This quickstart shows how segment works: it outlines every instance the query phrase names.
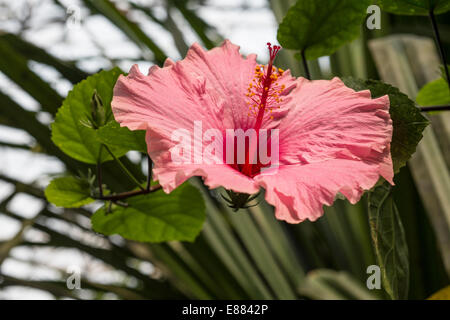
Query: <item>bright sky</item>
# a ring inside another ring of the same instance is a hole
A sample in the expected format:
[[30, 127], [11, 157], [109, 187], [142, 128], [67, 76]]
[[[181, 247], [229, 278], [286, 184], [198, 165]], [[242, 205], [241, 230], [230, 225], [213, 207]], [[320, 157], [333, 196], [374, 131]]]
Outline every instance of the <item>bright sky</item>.
[[[110, 62], [101, 55], [117, 60], [122, 69], [128, 71], [132, 64], [137, 63], [142, 72], [146, 72], [152, 63], [145, 61], [132, 61], [139, 56], [139, 49], [125, 38], [123, 34], [103, 17], [97, 16], [86, 18], [86, 11], [80, 10], [81, 24], [78, 28], [72, 23], [51, 22], [57, 20], [62, 21], [66, 20], [66, 12], [54, 4], [52, 0], [0, 0], [0, 29], [15, 33], [20, 26], [12, 19], [10, 15], [23, 17], [26, 3], [35, 5], [31, 17], [27, 20], [30, 27], [24, 34], [25, 39], [38, 45], [57, 57], [70, 60], [82, 59], [78, 67], [91, 72], [103, 68], [111, 68]], [[276, 43], [276, 22], [266, 0], [226, 0], [209, 0], [206, 7], [202, 8], [198, 13], [223, 36], [240, 45], [244, 54], [257, 53], [263, 62], [267, 57], [266, 41]], [[4, 274], [36, 280], [41, 279], [59, 279], [69, 266], [78, 266], [87, 277], [99, 282], [118, 281], [122, 276], [101, 263], [74, 250], [16, 248], [11, 252], [12, 257], [4, 262], [1, 270]], [[0, 146], [0, 173], [25, 182], [36, 182], [43, 186], [47, 184], [51, 175], [63, 172], [65, 168], [59, 161], [50, 157], [26, 151], [19, 151]], [[159, 46], [165, 50], [172, 59], [180, 59], [175, 46], [167, 32], [141, 15], [132, 16], [139, 22], [145, 33], [151, 34]], [[8, 210], [31, 219], [44, 205], [38, 200], [20, 193], [10, 203]], [[37, 111], [38, 103], [10, 81], [0, 71], [0, 89], [29, 110]], [[57, 71], [43, 65], [34, 63], [29, 66], [52, 85], [64, 97], [71, 88], [71, 84], [61, 78]], [[50, 295], [39, 290], [11, 287], [0, 292], [0, 299], [52, 299]], [[0, 126], [0, 141], [30, 144], [34, 139], [21, 131]], [[0, 241], [6, 240], [15, 235], [20, 225], [15, 221], [0, 215]], [[197, 40], [194, 33], [184, 31], [188, 29], [182, 27], [186, 24], [182, 17], [174, 16], [189, 44]], [[164, 10], [159, 0], [137, 0], [140, 4], [154, 5], [156, 15], [164, 15]], [[76, 239], [83, 237], [83, 233], [61, 223], [57, 227]], [[29, 230], [24, 237], [34, 241], [45, 241], [45, 235], [35, 230]], [[9, 195], [12, 191], [11, 185], [0, 182], [0, 201]], [[78, 10], [80, 1], [74, 0], [61, 0], [67, 7]], [[46, 124], [50, 122], [47, 114], [39, 114], [39, 120]], [[139, 267], [150, 273], [153, 269], [150, 264], [140, 264]], [[33, 261], [45, 264], [49, 267], [35, 267], [28, 262]], [[91, 240], [100, 246], [104, 245], [100, 238]], [[11, 9], [10, 13], [4, 6]]]

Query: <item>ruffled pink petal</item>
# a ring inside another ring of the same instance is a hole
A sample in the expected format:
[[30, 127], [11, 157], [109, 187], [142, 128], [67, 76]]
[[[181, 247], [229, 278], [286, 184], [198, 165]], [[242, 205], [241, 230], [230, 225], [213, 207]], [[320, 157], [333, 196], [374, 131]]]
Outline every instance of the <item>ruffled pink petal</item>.
[[266, 189], [266, 200], [276, 207], [276, 218], [292, 223], [297, 223], [306, 219], [315, 220], [323, 214], [323, 205], [331, 205], [338, 193], [342, 194], [352, 203], [356, 203], [364, 191], [373, 187], [381, 175], [393, 185], [393, 171], [390, 150], [390, 144], [392, 136], [392, 122], [389, 115], [389, 96], [372, 99], [369, 91], [356, 92], [346, 86], [337, 78], [330, 81], [309, 81], [303, 78], [298, 80], [298, 86], [288, 94], [290, 110], [279, 125], [280, 143], [280, 169], [272, 175], [259, 175], [254, 179]]
[[221, 105], [221, 112], [224, 128], [237, 128], [248, 129], [253, 123], [254, 119], [248, 117], [248, 107], [246, 104], [245, 95], [248, 86], [252, 79], [256, 63], [256, 55], [252, 54], [244, 58], [239, 51], [239, 46], [232, 44], [229, 40], [225, 40], [222, 46], [206, 51], [201, 46], [197, 44], [192, 45], [185, 59], [178, 63], [182, 63], [190, 73], [192, 77], [205, 77], [207, 90], [209, 94], [215, 94]]
[[266, 200], [275, 207], [276, 218], [291, 223], [298, 223], [308, 219], [315, 222], [323, 213], [323, 205], [332, 205], [337, 194], [341, 193], [352, 203], [359, 201], [364, 191], [373, 187], [379, 179], [378, 165], [355, 160], [337, 159], [331, 159], [304, 165], [291, 165], [281, 166], [276, 174], [270, 175], [260, 175], [254, 178], [266, 191]]
[[[240, 192], [255, 191], [254, 182], [226, 165], [178, 166], [171, 164], [170, 151], [176, 143], [172, 141], [172, 133], [178, 129], [186, 129], [193, 134], [195, 121], [202, 121], [202, 135], [207, 129], [246, 128], [255, 121], [249, 116], [245, 98], [247, 87], [252, 78], [256, 64], [256, 56], [242, 57], [237, 46], [226, 40], [221, 47], [206, 51], [196, 44], [191, 47], [185, 59], [176, 63], [168, 59], [163, 68], [155, 66], [150, 69], [148, 76], [142, 75], [136, 65], [132, 67], [128, 76], [120, 76], [115, 87], [112, 108], [115, 118], [121, 125], [133, 130], [147, 130], [148, 153], [154, 162], [155, 178], [159, 180], [166, 191], [170, 191], [192, 175], [200, 175], [206, 178], [206, 182], [210, 187], [221, 185]], [[231, 181], [236, 181], [237, 185], [232, 185]]]
[[387, 95], [376, 99], [371, 99], [370, 90], [355, 92], [353, 89], [346, 87], [340, 79], [336, 78], [330, 81], [325, 80], [309, 81], [300, 77], [297, 87], [290, 92], [290, 109], [286, 116], [279, 125], [280, 135], [280, 163], [285, 164], [307, 164], [336, 159], [343, 159], [354, 160], [377, 165], [380, 175], [393, 184], [393, 177], [392, 162], [390, 154], [390, 144], [392, 137], [392, 123], [389, 113], [389, 99]]
[[259, 188], [255, 181], [228, 166], [220, 165], [193, 165], [172, 165], [162, 168], [154, 168], [154, 175], [158, 177], [158, 181], [161, 185], [166, 193], [170, 193], [174, 189], [189, 178], [195, 176], [203, 177], [204, 182], [209, 188], [214, 189], [219, 187], [223, 187], [228, 190], [232, 190], [236, 192], [251, 194], [258, 192]]

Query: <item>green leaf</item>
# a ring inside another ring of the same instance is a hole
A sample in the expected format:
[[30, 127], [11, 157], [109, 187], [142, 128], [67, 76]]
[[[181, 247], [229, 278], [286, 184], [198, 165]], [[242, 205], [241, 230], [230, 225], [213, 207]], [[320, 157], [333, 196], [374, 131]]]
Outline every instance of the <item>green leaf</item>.
[[428, 16], [431, 10], [433, 10], [434, 14], [441, 14], [446, 12], [450, 10], [450, 0], [378, 0], [378, 4], [383, 10], [394, 14], [405, 15], [423, 15]]
[[450, 300], [450, 286], [448, 286], [442, 289], [430, 296], [427, 300]]
[[69, 176], [67, 177], [63, 177], [52, 180], [45, 190], [45, 195], [48, 201], [54, 204], [54, 205], [69, 208], [73, 208], [80, 207], [84, 205], [88, 204], [94, 201], [90, 195], [90, 186], [88, 181], [83, 179], [76, 178], [76, 177]]
[[277, 37], [278, 40], [283, 47], [289, 49], [305, 50], [306, 59], [314, 59], [334, 53], [340, 46], [357, 38], [360, 34], [360, 28], [366, 16], [367, 7], [370, 5], [370, 1], [366, 0], [298, 0], [289, 10], [279, 26]]
[[414, 102], [396, 88], [388, 84], [375, 80], [364, 80], [349, 78], [342, 79], [346, 85], [357, 91], [369, 89], [374, 99], [385, 95], [389, 95], [390, 103], [390, 115], [393, 122], [393, 135], [391, 145], [391, 153], [393, 161], [394, 172], [397, 173], [401, 167], [403, 167], [415, 151], [417, 145], [423, 136], [422, 132], [430, 122], [421, 114], [420, 110], [416, 107]]
[[[98, 161], [103, 162], [111, 159], [110, 155], [104, 151], [102, 152], [102, 145], [98, 137], [97, 130], [88, 125], [93, 122], [91, 100], [95, 91], [96, 91], [102, 102], [105, 109], [105, 116], [107, 121], [112, 119], [111, 103], [114, 85], [121, 72], [117, 67], [109, 71], [103, 71], [91, 76], [77, 84], [69, 93], [67, 97], [64, 101], [56, 116], [55, 121], [52, 125], [52, 140], [63, 152], [75, 159], [90, 164], [96, 164]], [[119, 150], [112, 150], [117, 156], [121, 156]]]
[[371, 232], [377, 263], [380, 268], [381, 272], [383, 288], [392, 299], [407, 299], [408, 295], [409, 281], [409, 269], [408, 250], [404, 230], [400, 218], [398, 210], [394, 202], [392, 192], [392, 188], [388, 182], [385, 182], [369, 193], [368, 201], [369, 205], [369, 219]]
[[141, 130], [132, 131], [125, 127], [120, 127], [119, 123], [115, 121], [111, 121], [106, 125], [102, 127], [98, 130], [98, 136], [101, 142], [105, 144], [110, 147], [114, 147], [118, 150], [119, 148], [123, 154], [131, 150], [136, 150], [146, 154], [147, 148], [145, 140], [145, 131]]
[[446, 105], [450, 104], [450, 90], [446, 81], [443, 77], [434, 81], [427, 83], [419, 92], [416, 98], [417, 103], [422, 106], [431, 106]]
[[107, 235], [118, 234], [127, 239], [144, 242], [160, 242], [176, 240], [181, 241], [193, 241], [201, 230], [205, 217], [205, 205], [199, 190], [187, 183], [186, 183], [177, 188], [169, 194], [165, 194], [162, 190], [157, 191], [151, 194], [138, 196], [127, 199], [128, 207], [113, 207], [113, 211], [108, 213], [105, 207], [99, 209], [92, 217], [92, 225], [94, 230], [100, 233]]

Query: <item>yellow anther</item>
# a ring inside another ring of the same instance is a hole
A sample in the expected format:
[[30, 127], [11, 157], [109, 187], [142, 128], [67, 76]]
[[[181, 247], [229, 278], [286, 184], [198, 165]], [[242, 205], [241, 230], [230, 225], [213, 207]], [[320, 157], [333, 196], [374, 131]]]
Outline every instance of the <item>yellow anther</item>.
[[[278, 105], [281, 101], [280, 96], [286, 85], [279, 86], [278, 80], [284, 70], [272, 66], [270, 70], [268, 65], [256, 65], [252, 79], [249, 84], [247, 89], [248, 93], [245, 95], [249, 98], [247, 103], [248, 107], [248, 114], [258, 116], [259, 113], [272, 113], [273, 109], [280, 108]], [[262, 97], [265, 97], [266, 97], [263, 103]]]

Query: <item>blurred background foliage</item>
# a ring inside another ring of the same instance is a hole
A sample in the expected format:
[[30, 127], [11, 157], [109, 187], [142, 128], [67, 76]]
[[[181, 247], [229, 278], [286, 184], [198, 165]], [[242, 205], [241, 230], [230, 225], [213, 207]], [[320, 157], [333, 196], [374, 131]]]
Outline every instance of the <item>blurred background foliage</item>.
[[[203, 9], [219, 5], [219, 10], [237, 10], [244, 21], [246, 15], [266, 9], [278, 23], [295, 0], [235, 1], [220, 8], [222, 2], [201, 0], [117, 1], [102, 0], [54, 1], [43, 2], [59, 9], [38, 21], [34, 13], [43, 1], [1, 2], [0, 47], [0, 73], [3, 84], [0, 88], [0, 128], [6, 133], [0, 136], [0, 225], [14, 221], [13, 235], [0, 235], [0, 298], [29, 297], [90, 299], [180, 299], [375, 299], [388, 297], [380, 290], [366, 290], [367, 267], [376, 263], [371, 241], [366, 198], [356, 205], [340, 199], [317, 221], [291, 225], [275, 220], [272, 207], [265, 203], [237, 214], [232, 212], [218, 200], [217, 191], [209, 191], [197, 180], [191, 181], [202, 190], [207, 210], [207, 219], [202, 233], [193, 243], [177, 242], [150, 244], [128, 241], [116, 236], [106, 237], [92, 232], [89, 219], [93, 209], [61, 209], [46, 203], [43, 191], [50, 175], [66, 171], [75, 174], [96, 168], [77, 162], [60, 151], [51, 141], [49, 125], [63, 100], [63, 92], [102, 67], [125, 66], [133, 62], [147, 61], [161, 65], [168, 55], [175, 59], [184, 56], [193, 40], [209, 49], [220, 44], [224, 36], [198, 13]], [[450, 265], [449, 224], [450, 212], [445, 200], [450, 194], [435, 197], [436, 189], [444, 191], [450, 165], [449, 132], [440, 115], [433, 115], [430, 141], [416, 158], [397, 174], [393, 193], [405, 230], [410, 260], [409, 299], [423, 299], [449, 284]], [[308, 62], [313, 79], [347, 76], [385, 80], [400, 88], [412, 98], [425, 83], [439, 77], [438, 65], [430, 66], [413, 59], [415, 45], [407, 46], [402, 34], [414, 34], [413, 42], [433, 38], [428, 17], [398, 16], [382, 12], [382, 30], [362, 29], [358, 39], [344, 46], [331, 56]], [[81, 8], [81, 25], [90, 18], [99, 19], [99, 26], [115, 26], [136, 48], [118, 58], [107, 54], [103, 44], [91, 39], [98, 52], [93, 56], [70, 60], [70, 53], [50, 53], [39, 45], [40, 39], [30, 39], [31, 30], [50, 24], [65, 29], [74, 11]], [[50, 168], [46, 175], [28, 179], [9, 171], [2, 157], [11, 151], [25, 154], [31, 158], [42, 157]], [[104, 165], [104, 181], [116, 191], [130, 190], [133, 186], [113, 162]], [[120, 159], [136, 177], [146, 179], [145, 156], [129, 154]], [[305, 74], [302, 65], [289, 50], [283, 50], [277, 61], [278, 66], [289, 69], [297, 76]], [[437, 17], [445, 50], [450, 54], [450, 12]], [[69, 265], [81, 265], [81, 290], [69, 290], [66, 285]], [[383, 70], [380, 59], [387, 65], [403, 65], [404, 70]], [[433, 61], [438, 51], [433, 47], [428, 56], [419, 55], [427, 62]], [[19, 133], [32, 138], [23, 142], [10, 138]], [[171, 41], [176, 52], [168, 53], [163, 41]], [[381, 53], [377, 44], [385, 49], [392, 45], [395, 54]], [[414, 83], [403, 77], [407, 70], [412, 76]], [[50, 81], [48, 73], [57, 75], [57, 81]], [[253, 51], [244, 43], [239, 43], [245, 51]], [[39, 208], [31, 214], [28, 207]], [[424, 174], [419, 168], [431, 168]], [[432, 168], [441, 168], [437, 175]]]

